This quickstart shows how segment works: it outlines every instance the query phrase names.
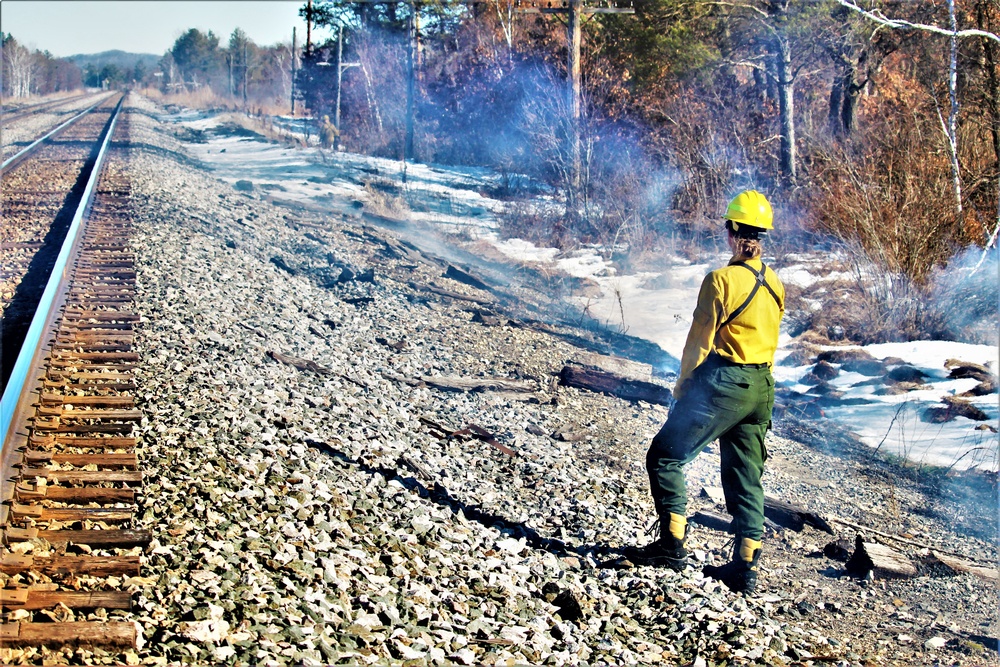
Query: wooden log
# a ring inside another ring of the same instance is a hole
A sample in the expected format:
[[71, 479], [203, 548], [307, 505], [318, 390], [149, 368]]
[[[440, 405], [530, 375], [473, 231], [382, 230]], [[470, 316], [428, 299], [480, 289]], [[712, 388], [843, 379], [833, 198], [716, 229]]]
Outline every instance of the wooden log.
[[492, 446], [508, 456], [515, 457], [515, 452], [497, 441], [495, 439], [489, 431], [475, 424], [469, 424], [466, 428], [452, 433], [451, 436], [466, 435], [470, 435]]
[[911, 578], [917, 575], [916, 567], [903, 555], [884, 545], [864, 540], [860, 534], [855, 539], [855, 552], [847, 563], [847, 572], [855, 576], [866, 577], [870, 574], [876, 578]]
[[925, 542], [919, 541], [888, 533], [882, 532], [872, 528], [839, 518], [832, 518], [834, 522], [854, 529], [864, 534], [874, 534], [881, 538], [886, 539], [902, 544], [920, 549], [925, 549], [952, 556], [961, 560], [965, 560], [969, 556], [952, 551], [948, 551], [938, 546]]
[[93, 646], [127, 648], [135, 646], [137, 636], [135, 625], [129, 622], [89, 622], [37, 623], [14, 622], [0, 625], [0, 645], [11, 647], [40, 646]]
[[722, 532], [729, 532], [732, 520], [732, 517], [727, 514], [723, 514], [706, 510], [698, 510], [690, 519], [691, 523], [696, 523], [705, 527]]
[[445, 273], [444, 277], [487, 292], [491, 291], [489, 285], [467, 272], [453, 265], [449, 264]]
[[407, 284], [414, 290], [428, 292], [453, 299], [458, 300], [467, 301], [484, 305], [494, 304], [492, 299], [463, 294], [430, 285], [421, 285], [411, 281]]
[[433, 387], [446, 390], [463, 391], [496, 390], [514, 392], [533, 392], [538, 389], [534, 382], [501, 378], [474, 378], [455, 376], [421, 376], [421, 381]]
[[559, 374], [560, 383], [566, 386], [577, 387], [618, 397], [627, 400], [641, 400], [652, 404], [669, 405], [673, 398], [669, 389], [653, 383], [628, 379], [615, 374], [604, 371], [592, 370], [574, 366], [565, 366]]
[[1000, 570], [995, 567], [983, 567], [967, 561], [935, 551], [931, 551], [931, 558], [956, 574], [963, 573], [971, 574], [982, 579], [995, 582], [1000, 580]]
[[825, 518], [809, 510], [766, 495], [765, 500], [765, 517], [777, 524], [800, 532], [807, 524], [832, 535], [834, 531]]
[[110, 557], [94, 556], [62, 556], [40, 557], [7, 555], [0, 564], [0, 571], [11, 576], [28, 571], [34, 571], [53, 578], [59, 578], [84, 574], [97, 577], [118, 576], [132, 577], [140, 575], [140, 556], [114, 556]]
[[477, 308], [471, 312], [474, 312], [470, 322], [481, 324], [485, 326], [502, 326], [508, 323], [505, 318], [496, 315], [484, 310]]
[[647, 382], [652, 382], [652, 365], [633, 361], [620, 357], [600, 354], [591, 352], [582, 351], [575, 354], [572, 360], [575, 363], [585, 367], [592, 367], [602, 371], [618, 375], [626, 379]]
[[266, 354], [269, 357], [280, 363], [290, 365], [301, 370], [309, 370], [321, 374], [333, 374], [333, 370], [320, 365], [313, 361], [289, 355], [285, 355], [281, 353], [269, 350]]

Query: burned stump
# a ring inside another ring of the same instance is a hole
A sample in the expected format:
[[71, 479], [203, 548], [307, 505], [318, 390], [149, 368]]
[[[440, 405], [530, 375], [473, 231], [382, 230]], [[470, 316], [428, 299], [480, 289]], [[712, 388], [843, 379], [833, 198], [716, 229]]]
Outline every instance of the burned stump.
[[866, 541], [858, 534], [855, 543], [855, 552], [847, 563], [847, 570], [849, 574], [860, 577], [866, 577], [870, 574], [877, 578], [911, 578], [917, 576], [917, 570], [907, 557], [882, 544]]

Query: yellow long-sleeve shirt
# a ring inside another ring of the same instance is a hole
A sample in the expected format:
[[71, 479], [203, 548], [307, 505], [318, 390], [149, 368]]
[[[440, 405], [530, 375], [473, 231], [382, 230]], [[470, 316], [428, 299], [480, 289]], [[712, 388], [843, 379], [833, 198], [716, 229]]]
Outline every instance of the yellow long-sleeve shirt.
[[[729, 265], [710, 272], [704, 279], [682, 356], [680, 374], [674, 390], [674, 397], [679, 399], [686, 389], [685, 385], [694, 371], [713, 352], [726, 359], [741, 364], [773, 363], [778, 341], [779, 326], [784, 312], [785, 291], [780, 279], [769, 266], [765, 272], [765, 279], [778, 297], [778, 303], [762, 285], [744, 312], [720, 330], [720, 325], [743, 304], [756, 282], [755, 276], [744, 267], [736, 265], [734, 259]], [[762, 265], [760, 258], [744, 261], [759, 272]]]

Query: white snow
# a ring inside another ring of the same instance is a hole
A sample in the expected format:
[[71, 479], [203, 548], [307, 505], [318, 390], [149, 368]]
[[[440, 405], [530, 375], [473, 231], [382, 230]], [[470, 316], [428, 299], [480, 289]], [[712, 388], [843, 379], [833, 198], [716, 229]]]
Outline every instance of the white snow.
[[[420, 234], [432, 235], [431, 230], [461, 234], [463, 238], [487, 241], [512, 260], [552, 267], [576, 277], [594, 280], [602, 291], [601, 297], [576, 298], [576, 305], [604, 324], [657, 344], [679, 362], [701, 282], [706, 272], [728, 260], [722, 254], [697, 264], [669, 257], [662, 272], [619, 275], [597, 247], [568, 252], [540, 247], [520, 239], [498, 239], [497, 216], [505, 204], [484, 195], [499, 177], [485, 169], [426, 165], [310, 148], [297, 149], [248, 137], [210, 137], [206, 143], [184, 144], [191, 155], [213, 168], [217, 176], [230, 182], [250, 180], [272, 198], [357, 216], [354, 203], [368, 201], [365, 183], [402, 191], [409, 205], [408, 223]], [[860, 373], [843, 373], [831, 382], [843, 395], [840, 404], [824, 409], [824, 418], [855, 431], [871, 447], [903, 456], [917, 463], [998, 469], [998, 439], [995, 432], [975, 429], [979, 424], [963, 417], [943, 424], [928, 424], [919, 418], [926, 408], [940, 404], [941, 396], [958, 394], [978, 384], [972, 380], [948, 380], [945, 360], [954, 359], [986, 365], [995, 373], [998, 367], [997, 347], [940, 341], [923, 341], [866, 346], [866, 350], [877, 358], [897, 357], [928, 374], [929, 389], [893, 396], [878, 396]], [[824, 266], [832, 259], [830, 252], [785, 256], [779, 271], [784, 283], [808, 287], [820, 281], [852, 280], [851, 274]], [[220, 124], [216, 116], [184, 110], [164, 118], [196, 130], [210, 130]], [[799, 382], [810, 367], [789, 368], [776, 364], [775, 377], [780, 386], [804, 393], [809, 388]], [[989, 416], [988, 426], [998, 427], [998, 394], [968, 399]], [[278, 124], [301, 133], [302, 119], [279, 118]], [[786, 357], [791, 337], [782, 333], [776, 360]], [[437, 247], [441, 242], [427, 237], [427, 246]]]

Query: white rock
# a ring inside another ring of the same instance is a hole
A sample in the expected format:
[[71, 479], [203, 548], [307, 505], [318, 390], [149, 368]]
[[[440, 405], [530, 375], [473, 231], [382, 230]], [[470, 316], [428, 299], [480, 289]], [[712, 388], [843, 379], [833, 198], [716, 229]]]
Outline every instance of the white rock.
[[518, 555], [526, 548], [525, 539], [518, 540], [513, 538], [507, 538], [497, 542], [496, 544], [497, 548], [507, 552], [513, 555]]

